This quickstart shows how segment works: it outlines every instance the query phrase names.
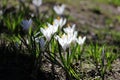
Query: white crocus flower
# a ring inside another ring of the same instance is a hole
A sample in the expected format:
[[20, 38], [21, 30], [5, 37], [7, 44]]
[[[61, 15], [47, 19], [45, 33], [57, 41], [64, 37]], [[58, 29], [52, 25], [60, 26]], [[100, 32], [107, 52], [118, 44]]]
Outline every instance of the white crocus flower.
[[71, 33], [67, 35], [70, 36], [72, 40], [73, 43], [75, 43], [77, 38], [78, 32], [76, 31], [74, 31], [72, 35]]
[[65, 33], [69, 34], [73, 34], [75, 30], [75, 24], [73, 24], [72, 27], [68, 25], [68, 27], [63, 29]]
[[56, 20], [55, 18], [53, 22], [56, 26], [57, 24], [60, 28], [60, 29], [65, 25], [67, 20], [64, 18], [65, 19], [58, 17]]
[[49, 41], [50, 41], [52, 35], [56, 32], [57, 32], [58, 28], [58, 25], [52, 25], [48, 23], [48, 27], [44, 29], [42, 28], [41, 27], [41, 31], [46, 38], [48, 42]]
[[72, 41], [72, 38], [65, 34], [63, 34], [62, 37], [56, 36], [55, 39], [57, 39], [59, 43], [62, 47], [64, 50], [65, 51], [70, 45]]
[[42, 33], [45, 37], [47, 40], [48, 41], [50, 41], [51, 37], [52, 34], [50, 33], [52, 33], [50, 28], [49, 27], [44, 29], [42, 28], [40, 29]]
[[21, 25], [23, 28], [23, 30], [28, 30], [30, 27], [32, 23], [32, 19], [28, 19], [30, 20], [23, 20], [21, 24]]
[[62, 15], [65, 9], [65, 5], [63, 3], [60, 7], [60, 5], [55, 5], [53, 8], [55, 12], [59, 15]]
[[80, 35], [77, 40], [76, 38], [76, 42], [80, 45], [83, 45], [86, 39], [86, 36], [83, 37], [83, 39]]
[[39, 7], [42, 3], [42, 0], [32, 0], [32, 2], [35, 6]]
[[50, 23], [47, 23], [48, 26], [51, 31], [51, 34], [53, 34], [58, 31], [58, 25], [56, 24], [51, 25]]

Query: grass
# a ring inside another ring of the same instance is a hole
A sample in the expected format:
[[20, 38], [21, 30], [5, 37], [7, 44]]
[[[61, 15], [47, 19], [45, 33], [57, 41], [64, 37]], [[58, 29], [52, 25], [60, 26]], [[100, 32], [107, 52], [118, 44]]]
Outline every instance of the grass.
[[120, 0], [95, 0], [95, 1], [103, 3], [110, 4], [116, 6], [120, 6]]

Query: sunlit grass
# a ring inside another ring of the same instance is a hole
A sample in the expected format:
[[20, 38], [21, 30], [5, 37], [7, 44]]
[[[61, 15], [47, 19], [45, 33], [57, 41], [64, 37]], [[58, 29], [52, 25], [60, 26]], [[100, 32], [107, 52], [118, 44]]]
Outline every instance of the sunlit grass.
[[95, 1], [103, 3], [111, 4], [115, 6], [120, 6], [120, 0], [93, 0]]

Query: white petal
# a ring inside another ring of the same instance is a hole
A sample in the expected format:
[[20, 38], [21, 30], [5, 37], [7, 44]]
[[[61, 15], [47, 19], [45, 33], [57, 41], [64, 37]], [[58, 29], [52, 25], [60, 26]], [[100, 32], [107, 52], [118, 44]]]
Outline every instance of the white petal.
[[60, 5], [62, 6], [57, 5], [53, 7], [54, 10], [58, 15], [62, 15], [64, 11], [65, 7], [65, 5]]
[[42, 3], [42, 0], [32, 0], [32, 2], [35, 6], [39, 7]]

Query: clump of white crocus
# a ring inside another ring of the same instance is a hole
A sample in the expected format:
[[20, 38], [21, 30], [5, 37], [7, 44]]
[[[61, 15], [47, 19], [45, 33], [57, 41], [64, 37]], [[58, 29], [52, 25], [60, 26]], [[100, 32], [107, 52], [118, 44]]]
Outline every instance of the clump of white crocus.
[[26, 31], [29, 30], [30, 27], [32, 23], [32, 19], [28, 19], [30, 20], [23, 20], [21, 23], [21, 25], [24, 31], [25, 29]]
[[43, 28], [40, 29], [42, 33], [45, 37], [47, 41], [50, 41], [52, 35], [56, 32], [57, 32], [58, 28], [58, 25], [53, 25], [55, 24], [52, 25], [48, 23], [47, 25], [49, 26], [43, 29]]
[[32, 0], [32, 3], [37, 7], [38, 7], [42, 4], [42, 0]]
[[56, 13], [56, 14], [61, 15], [62, 15], [65, 9], [65, 5], [63, 3], [60, 7], [60, 5], [55, 5], [53, 8]]
[[65, 34], [63, 34], [62, 37], [58, 36], [55, 36], [55, 39], [58, 40], [59, 44], [60, 44], [64, 51], [66, 51], [67, 47], [68, 49], [72, 41], [72, 38]]
[[86, 36], [83, 37], [83, 39], [80, 35], [76, 40], [76, 41], [79, 45], [83, 45], [86, 39]]
[[54, 19], [53, 23], [54, 25], [58, 25], [60, 28], [60, 29], [65, 25], [67, 20], [64, 18], [57, 17], [59, 18], [55, 19]]

